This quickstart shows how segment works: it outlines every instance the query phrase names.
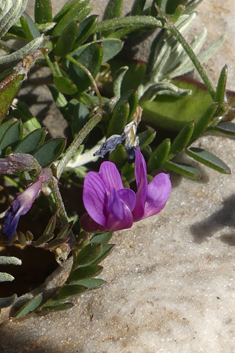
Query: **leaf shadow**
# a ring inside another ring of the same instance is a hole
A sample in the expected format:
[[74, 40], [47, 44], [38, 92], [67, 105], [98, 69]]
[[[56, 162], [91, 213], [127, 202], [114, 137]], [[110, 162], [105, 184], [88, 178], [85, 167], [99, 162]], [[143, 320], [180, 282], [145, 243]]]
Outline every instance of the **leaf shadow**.
[[[192, 234], [195, 242], [199, 244], [207, 240], [208, 237], [212, 237], [215, 232], [225, 227], [230, 227], [235, 229], [235, 216], [234, 212], [235, 208], [235, 193], [228, 198], [223, 201], [223, 205], [220, 210], [219, 210], [203, 220], [194, 224], [190, 227], [190, 231]], [[224, 234], [220, 236], [220, 240], [226, 244], [234, 246], [235, 244], [235, 234], [230, 233]]]

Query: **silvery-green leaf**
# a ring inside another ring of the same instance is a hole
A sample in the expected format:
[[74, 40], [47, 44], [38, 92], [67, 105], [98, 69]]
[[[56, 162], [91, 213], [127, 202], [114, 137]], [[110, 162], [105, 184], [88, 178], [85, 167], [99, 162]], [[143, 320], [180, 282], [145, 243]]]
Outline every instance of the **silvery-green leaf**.
[[226, 38], [226, 35], [223, 35], [220, 37], [211, 45], [199, 56], [200, 61], [203, 63], [208, 60], [214, 55], [224, 42]]
[[[167, 75], [171, 77], [175, 77], [176, 76], [174, 72], [176, 70], [184, 69], [187, 64], [190, 63], [191, 65], [191, 61], [190, 59], [179, 43], [178, 46], [180, 49], [178, 51], [179, 54], [177, 58], [176, 55], [172, 54], [170, 58], [164, 68], [164, 75]], [[205, 28], [198, 37], [196, 35], [193, 39], [190, 45], [193, 50], [194, 50], [195, 54], [199, 53], [206, 39], [207, 34], [207, 30]]]
[[23, 262], [19, 259], [15, 257], [11, 256], [0, 256], [0, 265], [21, 265], [22, 263]]
[[25, 57], [26, 56], [31, 54], [39, 48], [43, 42], [43, 37], [38, 37], [33, 40], [17, 51], [13, 53], [8, 55], [0, 56], [0, 64], [4, 64], [9, 63], [16, 60], [19, 60]]
[[[226, 37], [225, 35], [224, 35], [219, 38], [210, 46], [201, 54], [199, 55], [199, 59], [201, 63], [203, 63], [210, 59], [217, 51], [223, 43]], [[175, 77], [183, 75], [186, 73], [187, 73], [194, 69], [194, 66], [192, 62], [190, 61], [187, 65], [183, 66], [175, 71], [174, 72], [174, 73], [170, 75], [171, 77]]]
[[191, 91], [187, 89], [182, 89], [169, 82], [161, 82], [153, 85], [148, 88], [140, 99], [139, 104], [140, 102], [140, 105], [144, 103], [144, 102], [151, 101], [158, 95], [168, 95], [177, 97], [185, 95], [191, 94]]
[[25, 10], [28, 0], [4, 0], [0, 5], [0, 38], [4, 36], [8, 31], [19, 19], [24, 10]]
[[17, 297], [17, 295], [15, 294], [9, 297], [0, 298], [0, 309], [8, 307], [14, 303]]
[[14, 277], [13, 276], [9, 274], [4, 272], [0, 272], [0, 283], [3, 282], [9, 281], [13, 281], [14, 279]]
[[123, 79], [125, 75], [129, 68], [128, 66], [123, 66], [117, 71], [113, 81], [113, 88], [114, 96], [118, 98], [118, 100], [121, 96], [121, 88]]

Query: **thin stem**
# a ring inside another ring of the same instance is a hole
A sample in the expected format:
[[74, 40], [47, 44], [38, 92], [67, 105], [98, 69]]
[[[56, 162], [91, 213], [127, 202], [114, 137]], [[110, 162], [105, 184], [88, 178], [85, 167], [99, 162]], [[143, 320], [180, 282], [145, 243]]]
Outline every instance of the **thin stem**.
[[91, 81], [94, 89], [99, 100], [99, 104], [101, 105], [103, 104], [101, 95], [100, 94], [100, 93], [95, 80], [94, 78], [88, 69], [83, 65], [77, 61], [71, 56], [70, 55], [66, 55], [66, 58], [72, 62], [73, 64], [77, 66], [81, 69], [87, 74]]
[[62, 76], [62, 75], [59, 68], [58, 63], [56, 61], [53, 63], [50, 58], [48, 54], [45, 50], [42, 50], [43, 55], [51, 71], [53, 76], [56, 77]]
[[[69, 221], [67, 214], [59, 188], [57, 179], [53, 176], [49, 183], [49, 187], [51, 188], [57, 210], [58, 215], [61, 221], [62, 226], [66, 225], [70, 222]], [[73, 247], [76, 241], [73, 233], [72, 230], [71, 230], [69, 234], [69, 240], [68, 242], [71, 248]]]
[[170, 24], [166, 24], [165, 26], [176, 38], [178, 40], [193, 63], [195, 67], [200, 75], [212, 98], [213, 99], [214, 99], [216, 90], [215, 89], [201, 63], [190, 46], [186, 41], [180, 32], [174, 25]]
[[57, 167], [57, 175], [58, 181], [63, 171], [76, 152], [78, 148], [79, 148], [83, 141], [92, 129], [99, 123], [102, 118], [102, 110], [99, 110], [96, 115], [87, 122], [87, 123], [81, 130], [66, 151], [65, 154], [59, 163]]
[[42, 51], [43, 55], [47, 63], [47, 64], [51, 71], [53, 76], [55, 77], [58, 76], [55, 69], [53, 64], [50, 59], [48, 53], [43, 50]]

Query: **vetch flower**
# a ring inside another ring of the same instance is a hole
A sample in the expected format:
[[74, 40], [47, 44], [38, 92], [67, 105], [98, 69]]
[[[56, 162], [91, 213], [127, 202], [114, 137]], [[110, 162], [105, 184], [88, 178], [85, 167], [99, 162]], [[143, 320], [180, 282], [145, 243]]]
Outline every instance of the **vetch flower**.
[[5, 222], [3, 226], [3, 231], [7, 236], [10, 241], [16, 230], [19, 220], [20, 216], [25, 215], [30, 209], [33, 203], [39, 194], [43, 186], [49, 182], [52, 176], [52, 171], [48, 168], [44, 168], [39, 174], [35, 182], [29, 185], [19, 196], [15, 198], [10, 208], [6, 213], [5, 218]]
[[122, 229], [130, 228], [134, 222], [159, 213], [165, 205], [169, 197], [171, 189], [171, 183], [168, 174], [161, 173], [154, 177], [150, 183], [147, 182], [147, 177], [146, 162], [138, 147], [136, 150], [135, 173], [137, 188], [136, 195], [132, 189], [124, 188], [120, 174], [114, 163], [110, 162], [103, 162], [98, 173], [94, 172], [89, 172], [85, 178], [83, 192], [83, 202], [86, 209], [87, 213], [82, 216], [80, 222], [83, 229], [87, 231], [100, 231], [109, 230], [114, 231]]

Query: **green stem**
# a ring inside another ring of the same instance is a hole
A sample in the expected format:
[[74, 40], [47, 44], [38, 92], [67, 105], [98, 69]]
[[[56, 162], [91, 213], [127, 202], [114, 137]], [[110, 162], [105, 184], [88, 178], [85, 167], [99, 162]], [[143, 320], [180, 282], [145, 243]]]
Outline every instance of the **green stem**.
[[[58, 215], [60, 219], [62, 226], [66, 225], [70, 222], [69, 221], [67, 214], [59, 188], [58, 184], [58, 180], [53, 176], [49, 183], [49, 186], [52, 191], [52, 192], [57, 210]], [[72, 248], [76, 241], [73, 233], [72, 230], [71, 230], [69, 234], [69, 240], [68, 242], [70, 246], [70, 248]]]
[[99, 110], [97, 114], [88, 121], [87, 123], [81, 130], [66, 151], [64, 156], [63, 157], [60, 161], [57, 167], [57, 175], [58, 181], [63, 171], [68, 163], [72, 158], [83, 141], [92, 129], [101, 121], [102, 117], [102, 110]]
[[62, 76], [62, 75], [59, 69], [58, 63], [56, 62], [53, 63], [50, 58], [47, 52], [43, 50], [42, 51], [43, 55], [47, 63], [47, 64], [51, 71], [53, 76], [55, 77]]
[[170, 24], [166, 24], [165, 27], [167, 29], [173, 34], [180, 43], [189, 57], [193, 63], [199, 74], [200, 75], [212, 98], [213, 99], [214, 99], [216, 91], [201, 63], [190, 46], [186, 41], [180, 32], [174, 25]]
[[88, 69], [83, 65], [77, 61], [71, 56], [70, 55], [66, 55], [66, 58], [81, 69], [87, 74], [91, 81], [94, 89], [99, 100], [99, 104], [101, 105], [103, 104], [101, 95], [100, 94], [100, 93], [95, 80], [94, 78]]

